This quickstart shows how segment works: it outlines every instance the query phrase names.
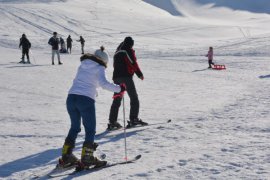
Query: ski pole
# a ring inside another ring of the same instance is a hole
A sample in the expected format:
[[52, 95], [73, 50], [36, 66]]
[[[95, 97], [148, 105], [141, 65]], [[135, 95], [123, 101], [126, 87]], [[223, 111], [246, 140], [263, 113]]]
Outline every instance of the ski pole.
[[126, 133], [126, 127], [125, 112], [125, 108], [124, 95], [123, 96], [123, 114], [124, 128], [124, 140], [125, 154], [125, 159], [127, 163], [128, 158], [127, 157], [127, 148]]
[[127, 163], [128, 158], [127, 157], [127, 148], [126, 133], [126, 126], [125, 113], [125, 109], [124, 94], [124, 90], [122, 93], [118, 93], [113, 96], [113, 99], [120, 98], [124, 99], [123, 100], [123, 116], [124, 132], [124, 144], [125, 156], [124, 158]]

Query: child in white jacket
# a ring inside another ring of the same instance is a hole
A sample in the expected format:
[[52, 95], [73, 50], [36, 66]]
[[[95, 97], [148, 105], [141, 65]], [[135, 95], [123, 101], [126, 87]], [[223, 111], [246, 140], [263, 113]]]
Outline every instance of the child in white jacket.
[[68, 112], [71, 120], [71, 126], [68, 134], [65, 141], [62, 151], [62, 157], [59, 162], [65, 167], [74, 165], [78, 163], [78, 159], [73, 155], [72, 151], [75, 146], [75, 142], [78, 134], [81, 130], [81, 119], [85, 130], [85, 140], [83, 144], [82, 152], [81, 157], [81, 165], [88, 167], [93, 165], [97, 167], [101, 166], [106, 165], [107, 161], [102, 161], [93, 156], [93, 154], [96, 149], [97, 145], [94, 141], [94, 138], [96, 130], [96, 118], [95, 105], [96, 89], [100, 87], [113, 92], [120, 93], [124, 92], [126, 88], [124, 84], [118, 85], [108, 82], [105, 75], [105, 71], [109, 59], [108, 54], [104, 51], [104, 47], [102, 45], [101, 49], [95, 51], [94, 55], [92, 54], [86, 54], [81, 57], [81, 64], [78, 69], [77, 73], [72, 86], [69, 91], [66, 103]]

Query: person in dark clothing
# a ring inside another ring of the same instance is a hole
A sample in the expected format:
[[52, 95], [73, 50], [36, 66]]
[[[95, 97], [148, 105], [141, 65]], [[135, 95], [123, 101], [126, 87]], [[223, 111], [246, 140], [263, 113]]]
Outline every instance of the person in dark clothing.
[[58, 64], [61, 65], [62, 63], [60, 60], [59, 45], [60, 42], [58, 37], [57, 36], [57, 32], [54, 32], [53, 35], [54, 36], [50, 38], [48, 42], [48, 44], [52, 46], [52, 65], [54, 65], [54, 58], [55, 54], [57, 54], [58, 60]]
[[[115, 84], [125, 83], [127, 89], [126, 89], [130, 99], [130, 110], [129, 119], [127, 127], [130, 127], [138, 125], [147, 125], [147, 123], [138, 118], [139, 112], [139, 101], [138, 96], [134, 82], [133, 77], [134, 73], [142, 80], [144, 80], [144, 76], [140, 69], [136, 57], [134, 49], [133, 51], [134, 40], [130, 37], [126, 37], [124, 41], [119, 45], [114, 55], [114, 63], [113, 80]], [[117, 121], [118, 114], [119, 108], [121, 105], [122, 96], [114, 99], [111, 106], [109, 118], [108, 130], [112, 130], [117, 129], [122, 127]]]
[[206, 56], [207, 58], [208, 56], [208, 61], [209, 67], [207, 68], [212, 68], [212, 65], [216, 65], [213, 63], [213, 54], [214, 56], [213, 51], [213, 47], [209, 47], [209, 50]]
[[72, 43], [73, 41], [70, 35], [69, 35], [67, 39], [67, 50], [71, 55]]
[[65, 43], [63, 38], [62, 37], [58, 38], [60, 39], [60, 42], [61, 46]]
[[84, 49], [85, 41], [83, 37], [81, 35], [79, 40], [76, 40], [81, 43], [81, 49], [82, 53], [80, 54], [84, 54]]
[[67, 51], [64, 39], [61, 37], [60, 36], [60, 41], [61, 47], [59, 52], [62, 53], [67, 53]]
[[[25, 34], [22, 34], [22, 38], [21, 36], [20, 41], [19, 48], [23, 47], [22, 48], [22, 57], [20, 62], [18, 63], [26, 63], [30, 64], [29, 51], [30, 47], [31, 49], [31, 44], [29, 40], [27, 38]], [[27, 62], [25, 62], [24, 58], [26, 54], [27, 60]]]

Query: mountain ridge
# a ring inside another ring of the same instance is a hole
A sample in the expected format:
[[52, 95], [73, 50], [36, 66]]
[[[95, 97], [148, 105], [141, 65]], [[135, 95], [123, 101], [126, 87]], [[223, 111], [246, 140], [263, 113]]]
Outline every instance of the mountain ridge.
[[238, 1], [230, 0], [190, 0], [189, 1], [185, 0], [165, 0], [167, 1], [161, 0], [143, 0], [143, 1], [163, 10], [167, 11], [169, 13], [174, 16], [184, 16], [185, 13], [182, 12], [186, 5], [190, 4], [194, 4], [200, 8], [204, 6], [207, 6], [213, 8], [226, 8], [230, 9], [234, 11], [244, 11], [253, 13], [270, 14], [270, 1], [264, 0], [257, 1], [255, 2], [252, 0], [242, 0]]

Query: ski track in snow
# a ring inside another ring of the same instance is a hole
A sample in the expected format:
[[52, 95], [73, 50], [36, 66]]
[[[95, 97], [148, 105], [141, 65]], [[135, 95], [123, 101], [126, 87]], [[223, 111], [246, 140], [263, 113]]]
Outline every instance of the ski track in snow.
[[[19, 13], [21, 11], [25, 12], [25, 14], [28, 14], [33, 17], [38, 18], [38, 22], [40, 22], [40, 20], [44, 20], [39, 24], [47, 24], [56, 25], [56, 27], [59, 27], [63, 29], [63, 31], [72, 33], [78, 36], [80, 35], [76, 33], [76, 32], [69, 28], [58, 23], [51, 18], [45, 18], [43, 13], [43, 16], [41, 12], [32, 12], [17, 8], [12, 7], [17, 11], [15, 12]], [[61, 18], [66, 20], [66, 21], [70, 22], [72, 20], [69, 20], [67, 16], [65, 16]], [[36, 27], [40, 27], [39, 26], [29, 23], [28, 21], [24, 19], [25, 22]], [[47, 31], [43, 30], [48, 33], [48, 31], [50, 35], [52, 34], [51, 30], [45, 30]], [[11, 10], [13, 11], [12, 8]], [[47, 13], [49, 14], [48, 11]], [[47, 21], [48, 23], [45, 22]], [[52, 14], [51, 12], [50, 14]], [[44, 30], [44, 27], [43, 28]]]
[[[51, 30], [39, 25], [35, 23], [33, 23], [33, 21], [28, 20], [22, 17], [17, 16], [16, 14], [12, 13], [13, 11], [10, 12], [5, 10], [4, 8], [1, 8], [1, 10], [6, 12], [6, 14], [10, 15], [16, 18], [18, 20], [14, 20], [14, 18], [10, 18], [10, 19], [15, 21], [16, 22], [23, 24], [26, 24], [34, 27], [39, 29], [40, 30], [45, 32], [49, 34], [52, 34], [52, 31]], [[17, 8], [16, 11], [18, 10]]]

